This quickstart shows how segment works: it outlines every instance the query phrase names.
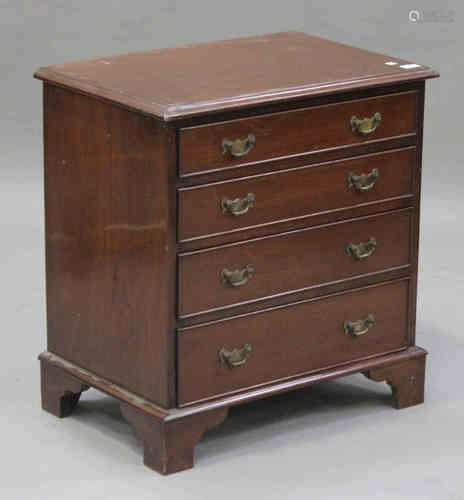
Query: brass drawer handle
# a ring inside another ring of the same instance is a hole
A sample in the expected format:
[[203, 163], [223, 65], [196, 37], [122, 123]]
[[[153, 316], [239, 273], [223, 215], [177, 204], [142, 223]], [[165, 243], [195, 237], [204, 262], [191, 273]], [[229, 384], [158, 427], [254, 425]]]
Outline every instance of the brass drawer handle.
[[350, 122], [352, 131], [361, 135], [368, 135], [374, 132], [380, 123], [381, 121], [381, 114], [377, 112], [371, 117], [367, 117], [363, 119], [360, 119], [355, 116], [352, 116]]
[[235, 348], [231, 351], [226, 350], [225, 348], [221, 348], [219, 352], [219, 357], [222, 362], [227, 364], [231, 367], [236, 367], [240, 366], [244, 364], [248, 361], [249, 356], [252, 351], [252, 347], [251, 344], [246, 344], [239, 348]]
[[254, 206], [256, 199], [254, 193], [249, 193], [243, 198], [237, 198], [232, 200], [225, 198], [221, 200], [221, 209], [224, 214], [228, 213], [234, 216], [238, 216], [243, 215], [248, 212], [248, 210]]
[[346, 334], [351, 336], [358, 337], [363, 335], [367, 333], [375, 324], [375, 319], [372, 314], [368, 314], [366, 318], [361, 319], [357, 321], [348, 321], [350, 320], [344, 322], [344, 330]]
[[245, 139], [237, 139], [233, 140], [225, 139], [222, 142], [222, 148], [223, 154], [227, 153], [234, 157], [241, 157], [249, 153], [254, 146], [256, 142], [256, 138], [253, 134], [249, 134]]
[[247, 265], [244, 269], [231, 271], [225, 268], [221, 270], [221, 280], [222, 284], [234, 287], [244, 286], [252, 276], [254, 272], [254, 269], [252, 265]]
[[347, 245], [346, 250], [347, 254], [352, 256], [355, 260], [363, 260], [367, 258], [373, 254], [376, 249], [377, 243], [375, 238], [371, 237], [367, 242], [362, 242], [358, 244], [350, 243]]
[[348, 177], [348, 187], [358, 192], [362, 192], [367, 191], [373, 188], [377, 181], [379, 177], [379, 170], [375, 167], [370, 173], [366, 174], [362, 174], [358, 175], [351, 171]]

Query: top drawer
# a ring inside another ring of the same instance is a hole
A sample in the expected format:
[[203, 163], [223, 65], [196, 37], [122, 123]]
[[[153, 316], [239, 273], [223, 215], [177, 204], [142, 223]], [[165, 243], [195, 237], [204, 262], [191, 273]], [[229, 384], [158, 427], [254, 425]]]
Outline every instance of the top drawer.
[[416, 132], [417, 109], [417, 91], [356, 100], [229, 121], [180, 129], [179, 149], [180, 175], [187, 176], [213, 170], [219, 170], [291, 155], [399, 136]]

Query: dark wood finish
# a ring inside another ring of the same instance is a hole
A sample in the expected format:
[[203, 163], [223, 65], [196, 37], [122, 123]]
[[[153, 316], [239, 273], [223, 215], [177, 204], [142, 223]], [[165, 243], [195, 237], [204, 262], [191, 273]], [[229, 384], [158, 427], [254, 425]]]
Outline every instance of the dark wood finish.
[[132, 391], [166, 407], [173, 406], [175, 399], [174, 363], [173, 359], [175, 320], [175, 237], [176, 203], [175, 191], [169, 188], [175, 181], [174, 135], [170, 128], [155, 120], [56, 87], [45, 86], [45, 185], [48, 344], [49, 350], [97, 374], [102, 375]]
[[411, 237], [412, 260], [411, 273], [411, 290], [409, 304], [410, 313], [409, 318], [410, 323], [409, 327], [410, 335], [409, 339], [410, 345], [415, 345], [416, 329], [417, 284], [418, 280], [419, 248], [420, 226], [420, 212], [422, 165], [423, 135], [424, 110], [425, 94], [425, 82], [421, 82], [418, 98], [418, 131], [417, 141], [418, 147], [416, 159], [416, 165], [413, 171], [413, 184], [416, 195], [414, 199], [414, 206]]
[[[306, 97], [301, 97], [283, 101], [264, 101], [252, 106], [241, 107], [234, 109], [226, 109], [216, 112], [203, 114], [196, 116], [177, 117], [173, 123], [179, 130], [202, 125], [208, 125], [250, 117], [257, 117], [266, 114], [278, 113], [284, 111], [289, 111], [305, 109], [309, 107], [320, 106], [386, 95], [398, 94], [418, 90], [425, 80], [411, 80], [413, 81], [394, 82], [381, 86], [375, 86], [359, 89], [346, 89], [331, 93]], [[357, 147], [354, 145], [347, 147]]]
[[121, 401], [127, 403], [143, 410], [156, 418], [163, 419], [170, 415], [170, 410], [161, 407], [144, 398], [137, 395], [129, 391], [125, 388], [76, 365], [51, 352], [45, 351], [38, 356], [42, 366], [54, 368], [55, 372], [73, 380], [77, 380], [82, 383], [87, 387], [92, 387]]
[[213, 310], [183, 317], [179, 317], [177, 324], [179, 328], [184, 328], [195, 325], [206, 323], [263, 310], [279, 306], [307, 300], [341, 292], [348, 288], [354, 289], [398, 279], [410, 277], [410, 266], [405, 266], [382, 272], [363, 275], [346, 279], [301, 290], [286, 294], [280, 294], [261, 300], [243, 303], [225, 308]]
[[[321, 212], [347, 209], [389, 200], [413, 196], [412, 171], [416, 164], [414, 146], [406, 149], [377, 153], [329, 163], [248, 177], [241, 179], [181, 189], [178, 196], [179, 202], [179, 217], [178, 240], [182, 241], [231, 232], [241, 233], [243, 229], [317, 215]], [[220, 202], [224, 199], [244, 198], [249, 193], [253, 193], [256, 199], [254, 206], [245, 214], [237, 216], [222, 211]], [[359, 192], [348, 185], [348, 178], [351, 172], [358, 174], [372, 172], [373, 168], [379, 170], [379, 178], [373, 188], [364, 192]]]
[[338, 210], [324, 211], [305, 217], [285, 220], [271, 224], [266, 224], [231, 232], [183, 241], [178, 243], [178, 253], [181, 254], [194, 252], [199, 250], [222, 246], [231, 243], [237, 243], [248, 240], [259, 239], [263, 237], [287, 233], [307, 228], [324, 225], [387, 212], [410, 208], [415, 205], [414, 198], [407, 194], [406, 196], [382, 201], [345, 207]]
[[[181, 176], [213, 170], [226, 169], [266, 159], [277, 158], [352, 144], [360, 143], [415, 133], [416, 129], [416, 92], [411, 92], [375, 97], [271, 114], [200, 126], [181, 129], [179, 141], [179, 163]], [[224, 139], [245, 139], [250, 133], [256, 137], [256, 144], [246, 155], [236, 158], [223, 152], [222, 145]], [[359, 118], [371, 117], [377, 112], [381, 113], [382, 120], [375, 131], [365, 137], [351, 130], [350, 120], [353, 115]]]
[[125, 418], [134, 425], [144, 444], [144, 460], [147, 465], [157, 471], [167, 474], [191, 467], [193, 463], [193, 448], [205, 430], [222, 422], [226, 418], [228, 407], [312, 385], [319, 382], [358, 373], [370, 374], [374, 372], [390, 376], [398, 368], [405, 374], [405, 366], [412, 367], [415, 360], [422, 360], [427, 352], [417, 347], [411, 347], [402, 351], [362, 360], [306, 375], [287, 379], [274, 384], [260, 385], [245, 392], [237, 393], [183, 408], [166, 410], [128, 391], [123, 388], [74, 365], [51, 353], [45, 352], [40, 355], [41, 364], [46, 373], [52, 374], [52, 383], [49, 389], [58, 381], [60, 390], [65, 387], [75, 390], [85, 389], [90, 386], [117, 398], [121, 403], [121, 409]]
[[307, 387], [319, 382], [331, 380], [359, 373], [364, 373], [368, 370], [388, 366], [393, 370], [395, 366], [406, 361], [422, 357], [428, 353], [425, 350], [417, 346], [413, 346], [401, 351], [391, 353], [381, 356], [377, 356], [345, 364], [297, 377], [291, 377], [276, 383], [268, 384], [260, 384], [243, 392], [231, 394], [215, 399], [182, 408], [182, 410], [189, 412], [203, 411], [207, 409], [221, 407], [225, 405], [231, 406], [249, 402], [266, 397], [290, 391]]
[[407, 69], [399, 67], [407, 61], [393, 57], [398, 64], [392, 67], [384, 64], [392, 58], [324, 39], [297, 32], [289, 32], [193, 45], [171, 49], [158, 50], [63, 64], [40, 69], [36, 74], [37, 78], [73, 88], [168, 120], [176, 118], [245, 107], [262, 103], [337, 92], [353, 88], [365, 88], [400, 82], [436, 77], [438, 73], [425, 66]]
[[158, 472], [165, 475], [192, 468], [194, 460], [194, 448], [206, 430], [223, 422], [227, 415], [228, 409], [224, 407], [172, 420], [163, 420], [157, 419], [145, 412], [126, 403], [122, 403], [120, 408], [125, 419], [134, 426], [138, 435], [144, 444], [144, 464]]
[[[380, 139], [356, 144], [340, 145], [319, 151], [310, 151], [305, 153], [247, 163], [246, 165], [232, 166], [226, 169], [218, 170], [211, 170], [179, 178], [178, 185], [184, 187], [205, 184], [252, 175], [257, 175], [266, 172], [288, 169], [320, 163], [388, 150], [413, 146], [417, 143], [415, 132], [397, 137]], [[412, 92], [422, 92], [424, 87], [423, 80], [389, 85], [384, 87], [376, 87], [360, 90], [355, 90], [279, 103], [271, 103], [258, 105], [254, 107], [191, 118], [180, 119], [175, 122], [179, 129], [224, 122], [230, 120], [235, 120], [288, 111], [305, 109], [310, 107], [327, 105], [368, 98]]]
[[372, 369], [364, 373], [368, 378], [375, 381], [385, 381], [392, 387], [393, 401], [395, 408], [400, 409], [424, 403], [425, 366], [426, 362], [426, 353], [424, 352], [422, 356], [409, 360], [405, 361], [394, 366], [385, 366]]
[[302, 376], [290, 377], [280, 381], [272, 383], [259, 384], [247, 391], [230, 394], [196, 404], [178, 408], [165, 409], [128, 391], [121, 387], [91, 373], [49, 352], [45, 352], [40, 355], [40, 360], [52, 365], [80, 380], [85, 384], [111, 396], [159, 419], [171, 420], [215, 409], [232, 406], [306, 387], [318, 382], [330, 380], [358, 373], [366, 374], [370, 370], [388, 366], [392, 368], [402, 363], [413, 359], [420, 358], [427, 354], [425, 350], [416, 346], [412, 346], [403, 350], [348, 363], [313, 372]]
[[406, 134], [402, 136], [394, 138], [388, 138], [376, 141], [352, 145], [339, 146], [320, 151], [314, 151], [292, 156], [249, 163], [248, 164], [217, 171], [206, 171], [201, 174], [196, 174], [179, 178], [178, 183], [178, 187], [187, 187], [200, 186], [206, 184], [241, 178], [284, 170], [348, 159], [366, 154], [372, 154], [385, 151], [405, 148], [416, 145], [416, 134]]
[[[179, 330], [178, 347], [178, 403], [183, 405], [241, 390], [261, 384], [343, 363], [406, 348], [408, 279], [399, 282], [367, 288], [252, 314], [231, 319]], [[248, 360], [244, 365], [232, 368], [221, 360], [218, 353], [223, 348], [230, 350], [241, 347], [251, 343], [252, 351]], [[374, 314], [375, 324], [367, 334], [356, 338], [345, 334], [344, 321], [356, 321], [369, 315]]]
[[[410, 265], [410, 246], [411, 216], [410, 209], [396, 212], [356, 219], [245, 242], [181, 255], [179, 259], [179, 313], [181, 317], [283, 294], [362, 275], [385, 271]], [[221, 269], [235, 270], [244, 268], [248, 265], [254, 266], [254, 274], [244, 286], [232, 287], [222, 283]], [[371, 256], [361, 261], [356, 260], [346, 252], [346, 246], [350, 243], [366, 242], [372, 237], [376, 238], [377, 248]]]
[[58, 367], [48, 363], [45, 361], [41, 361], [41, 394], [42, 408], [52, 414], [60, 418], [68, 417], [71, 414], [78, 402], [82, 392], [88, 389], [88, 386], [78, 379], [65, 372]]
[[[44, 80], [44, 120], [48, 351], [40, 355], [43, 409], [61, 417], [72, 413], [82, 391], [91, 386], [120, 400], [123, 415], [134, 425], [144, 444], [145, 464], [166, 475], [193, 466], [194, 447], [204, 431], [225, 419], [228, 407], [354, 373], [391, 384], [397, 408], [422, 403], [426, 352], [415, 345], [421, 164], [425, 80], [439, 75], [426, 66], [404, 66], [402, 61], [299, 33], [277, 34], [58, 65], [39, 70], [35, 76]], [[220, 199], [244, 197], [250, 191], [256, 196], [255, 207], [237, 219], [220, 213]], [[346, 189], [348, 172], [364, 173], [378, 167], [381, 177], [371, 191], [357, 194]], [[251, 263], [255, 273], [243, 287], [227, 288], [220, 283], [220, 271], [242, 269]], [[380, 111], [383, 121], [371, 135], [360, 136], [351, 131], [350, 116], [368, 117]], [[248, 153], [235, 159], [222, 151], [222, 139], [244, 139], [252, 133], [257, 141]], [[367, 260], [356, 261], [344, 251], [348, 243], [366, 242], [375, 236], [378, 248]], [[350, 326], [355, 332], [370, 327], [361, 337], [347, 331], [345, 321], [367, 320]], [[225, 356], [242, 362], [247, 352], [247, 362], [230, 368]], [[248, 342], [252, 348], [236, 352]]]

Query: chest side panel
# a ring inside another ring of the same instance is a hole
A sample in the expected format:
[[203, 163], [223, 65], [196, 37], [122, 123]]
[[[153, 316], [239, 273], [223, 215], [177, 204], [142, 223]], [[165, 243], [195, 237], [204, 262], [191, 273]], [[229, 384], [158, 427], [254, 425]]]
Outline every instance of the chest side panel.
[[91, 98], [46, 84], [44, 89], [45, 149], [45, 185], [48, 349], [70, 361], [163, 406], [171, 406], [174, 400], [174, 365], [173, 356], [175, 283], [175, 193], [171, 186], [175, 181], [175, 137], [169, 128], [158, 121]]

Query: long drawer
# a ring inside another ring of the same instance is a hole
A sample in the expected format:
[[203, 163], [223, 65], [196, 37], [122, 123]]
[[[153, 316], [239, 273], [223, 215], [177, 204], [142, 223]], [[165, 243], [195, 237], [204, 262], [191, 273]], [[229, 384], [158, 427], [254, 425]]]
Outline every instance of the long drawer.
[[181, 177], [214, 170], [226, 169], [250, 163], [321, 150], [330, 148], [395, 137], [416, 132], [417, 124], [417, 93], [413, 91], [313, 107], [185, 128], [179, 131], [179, 170]]
[[184, 329], [178, 331], [178, 404], [183, 405], [324, 368], [401, 349], [407, 345], [407, 328], [408, 280], [402, 280], [319, 299], [303, 302], [235, 318]]
[[408, 209], [292, 232], [179, 255], [179, 295], [178, 312], [181, 317], [261, 299], [307, 288], [409, 265], [410, 261], [410, 240], [411, 210]]
[[338, 210], [408, 195], [412, 196], [412, 172], [415, 160], [415, 147], [405, 149], [390, 151], [320, 165], [264, 174], [237, 180], [222, 182], [179, 190], [179, 225], [178, 232], [180, 241], [233, 231], [298, 218], [331, 210]]

